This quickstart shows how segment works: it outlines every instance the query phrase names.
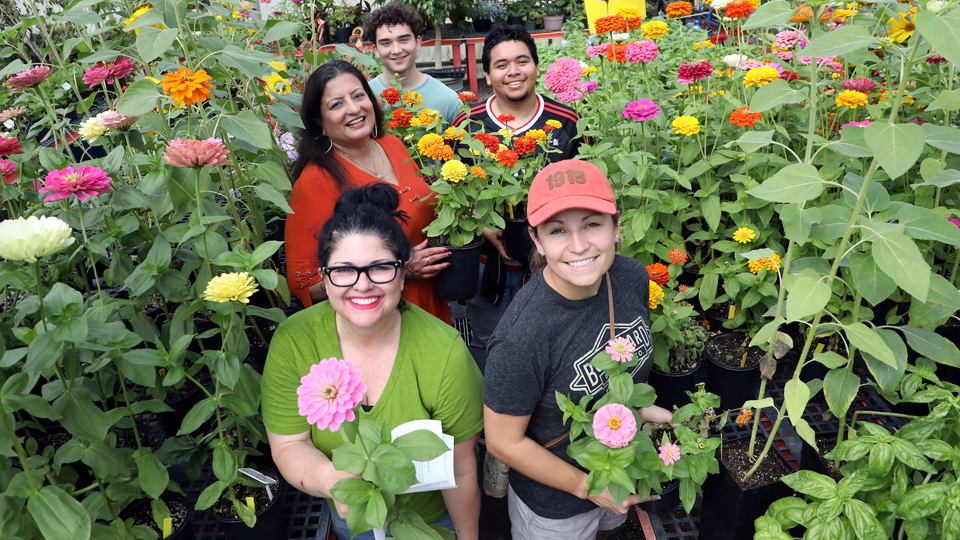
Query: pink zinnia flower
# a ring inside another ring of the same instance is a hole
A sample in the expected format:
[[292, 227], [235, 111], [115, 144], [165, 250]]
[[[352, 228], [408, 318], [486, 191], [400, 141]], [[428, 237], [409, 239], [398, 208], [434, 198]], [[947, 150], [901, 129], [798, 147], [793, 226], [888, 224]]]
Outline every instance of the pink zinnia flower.
[[583, 69], [578, 61], [571, 58], [561, 58], [552, 64], [548, 69], [544, 79], [545, 84], [548, 89], [556, 94], [562, 93], [573, 87], [575, 83], [581, 80]]
[[633, 440], [637, 430], [637, 423], [632, 411], [620, 403], [610, 403], [600, 408], [595, 414], [592, 425], [596, 438], [602, 443], [611, 448], [623, 448]]
[[774, 43], [774, 46], [782, 50], [794, 48], [798, 42], [801, 43], [801, 47], [805, 46], [806, 40], [801, 32], [794, 30], [788, 30], [777, 33]]
[[660, 451], [659, 456], [667, 466], [672, 465], [680, 459], [681, 455], [678, 445], [668, 442], [658, 448]]
[[691, 64], [687, 62], [682, 62], [678, 68], [679, 79], [681, 84], [690, 84], [695, 81], [710, 76], [712, 73], [714, 68], [710, 62], [706, 61], [702, 61], [695, 64]]
[[52, 193], [43, 200], [49, 202], [67, 198], [75, 194], [78, 200], [85, 201], [91, 197], [98, 196], [104, 193], [113, 192], [109, 186], [111, 179], [100, 167], [81, 166], [77, 169], [70, 167], [60, 170], [51, 171], [46, 177], [44, 186], [38, 191], [42, 193]]
[[640, 43], [640, 47], [639, 58], [641, 62], [648, 63], [654, 60], [658, 57], [659, 51], [657, 44], [652, 40], [647, 40]]
[[0, 156], [4, 156], [12, 154], [23, 154], [24, 152], [18, 138], [5, 138], [0, 135]]
[[609, 43], [604, 43], [600, 45], [592, 46], [587, 48], [587, 56], [591, 58], [599, 57], [605, 55], [610, 45]]
[[126, 57], [121, 56], [112, 62], [98, 62], [83, 75], [83, 79], [85, 83], [92, 87], [104, 81], [109, 84], [113, 83], [114, 79], [119, 79], [124, 77], [129, 74], [134, 72], [136, 68], [132, 61]]
[[5, 122], [9, 120], [13, 119], [22, 114], [26, 112], [26, 107], [15, 107], [17, 108], [4, 109], [0, 114], [0, 122]]
[[111, 130], [118, 130], [128, 128], [134, 124], [140, 117], [127, 117], [116, 111], [108, 110], [97, 115], [97, 118], [102, 126]]
[[625, 57], [628, 62], [632, 64], [640, 63], [641, 59], [642, 51], [642, 47], [640, 42], [635, 41], [628, 44], [624, 51]]
[[217, 166], [231, 163], [225, 158], [229, 153], [221, 140], [214, 138], [203, 140], [186, 140], [176, 139], [171, 141], [163, 155], [169, 165], [180, 168]]
[[842, 88], [845, 90], [854, 90], [865, 94], [869, 92], [878, 85], [869, 78], [862, 77], [855, 79], [849, 80], [842, 82]]
[[328, 429], [336, 432], [343, 422], [352, 422], [356, 418], [353, 408], [363, 400], [363, 394], [367, 389], [366, 384], [360, 382], [361, 371], [353, 368], [353, 362], [329, 358], [311, 366], [310, 372], [301, 378], [301, 386], [297, 389], [299, 414], [307, 418], [308, 423], [316, 425], [318, 429]]
[[863, 121], [856, 122], [852, 122], [842, 125], [837, 131], [842, 132], [844, 128], [851, 126], [864, 128], [872, 123], [868, 120]]
[[557, 101], [564, 103], [573, 103], [578, 101], [584, 97], [584, 94], [580, 92], [580, 90], [575, 87], [571, 87], [557, 94], [556, 97]]
[[17, 165], [9, 160], [4, 159], [0, 161], [0, 176], [2, 176], [3, 181], [9, 184], [15, 183], [19, 175], [17, 172]]
[[639, 100], [628, 104], [622, 113], [624, 117], [633, 119], [639, 121], [646, 121], [658, 115], [660, 111], [660, 107], [650, 100]]
[[776, 56], [782, 60], [786, 60], [788, 61], [793, 59], [795, 54], [791, 51], [785, 51], [787, 52], [779, 51], [775, 51], [774, 53]]
[[618, 337], [613, 340], [610, 340], [605, 348], [605, 352], [611, 355], [612, 359], [617, 362], [624, 363], [628, 362], [632, 359], [634, 350], [636, 350], [634, 346], [630, 341], [623, 337]]
[[948, 222], [949, 221], [954, 224], [959, 228], [960, 228], [960, 220], [953, 218], [948, 218]]
[[582, 82], [583, 81], [575, 83], [576, 88], [585, 94], [594, 92], [598, 86], [598, 83], [594, 81], [590, 81]]
[[13, 91], [19, 91], [37, 85], [51, 75], [51, 68], [47, 66], [37, 66], [12, 77], [7, 80], [6, 85]]

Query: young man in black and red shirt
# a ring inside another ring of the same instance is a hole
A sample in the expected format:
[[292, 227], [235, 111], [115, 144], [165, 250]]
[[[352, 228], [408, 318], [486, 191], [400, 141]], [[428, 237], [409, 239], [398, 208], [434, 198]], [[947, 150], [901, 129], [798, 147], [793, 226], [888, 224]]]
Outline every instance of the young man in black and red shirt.
[[[482, 61], [487, 83], [496, 93], [486, 101], [472, 108], [469, 115], [461, 111], [452, 124], [455, 128], [463, 125], [470, 133], [478, 128], [469, 121], [481, 123], [483, 131], [496, 136], [500, 129], [510, 129], [517, 138], [533, 128], [548, 131], [548, 139], [557, 150], [548, 154], [549, 162], [555, 162], [575, 158], [582, 140], [578, 135], [577, 121], [579, 117], [575, 110], [536, 92], [536, 83], [540, 74], [536, 42], [522, 26], [498, 26], [492, 28], [485, 38]], [[525, 268], [506, 254], [501, 231], [487, 228], [482, 235], [486, 238], [481, 265], [480, 293], [467, 302], [467, 311], [473, 331], [470, 349], [482, 372], [485, 366], [487, 341], [522, 282]]]

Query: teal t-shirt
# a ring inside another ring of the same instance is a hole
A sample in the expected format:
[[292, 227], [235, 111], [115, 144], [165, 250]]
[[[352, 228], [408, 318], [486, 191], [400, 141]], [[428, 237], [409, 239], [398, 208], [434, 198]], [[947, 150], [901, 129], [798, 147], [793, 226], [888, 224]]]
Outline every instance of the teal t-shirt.
[[[409, 91], [419, 92], [423, 97], [425, 107], [437, 110], [448, 126], [460, 112], [461, 103], [455, 92], [441, 82], [426, 74], [426, 81], [418, 87]], [[380, 97], [381, 93], [388, 88], [389, 81], [383, 81], [383, 74], [368, 81], [375, 95]]]
[[[441, 420], [443, 432], [452, 436], [457, 444], [466, 441], [483, 428], [482, 391], [482, 375], [457, 330], [410, 303], [402, 315], [400, 343], [395, 361], [384, 391], [370, 412], [359, 410], [359, 418], [381, 423], [386, 420], [392, 429], [408, 421], [424, 419]], [[297, 402], [300, 379], [309, 372], [311, 366], [327, 358], [342, 358], [333, 307], [326, 301], [295, 314], [279, 326], [272, 340], [262, 379], [262, 413], [266, 428], [279, 435], [295, 435], [310, 430], [314, 445], [330, 458], [334, 449], [343, 444], [341, 435], [328, 429], [319, 430], [299, 414]], [[435, 521], [447, 513], [440, 491], [403, 495], [404, 503], [421, 515], [426, 522]]]

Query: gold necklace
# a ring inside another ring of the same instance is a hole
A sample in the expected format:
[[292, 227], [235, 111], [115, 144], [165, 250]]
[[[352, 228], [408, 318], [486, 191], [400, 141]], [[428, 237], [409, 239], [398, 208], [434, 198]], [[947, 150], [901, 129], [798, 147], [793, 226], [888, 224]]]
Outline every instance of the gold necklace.
[[[346, 153], [336, 148], [337, 153], [352, 164], [363, 171], [379, 180], [383, 180], [385, 175], [376, 173], [376, 164], [372, 158], [371, 161], [374, 166], [374, 171], [362, 165], [348, 156]], [[369, 149], [369, 144], [373, 144], [371, 139], [368, 144]], [[373, 153], [371, 150], [371, 159]], [[377, 154], [379, 158], [379, 151]], [[381, 160], [382, 163], [382, 157]]]

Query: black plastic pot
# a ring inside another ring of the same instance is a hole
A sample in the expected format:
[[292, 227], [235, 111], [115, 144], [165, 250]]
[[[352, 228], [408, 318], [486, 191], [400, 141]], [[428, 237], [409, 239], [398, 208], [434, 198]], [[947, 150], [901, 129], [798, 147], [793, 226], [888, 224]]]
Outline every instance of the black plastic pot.
[[254, 527], [249, 527], [239, 518], [225, 518], [220, 516], [214, 511], [209, 512], [219, 523], [219, 531], [224, 534], [226, 539], [233, 540], [284, 540], [288, 538], [285, 518], [280, 501], [282, 497], [284, 483], [276, 471], [269, 469], [262, 469], [258, 471], [281, 481], [270, 486], [273, 496], [270, 502], [264, 507], [256, 511], [257, 520]]
[[[165, 493], [160, 498], [169, 506], [172, 501], [176, 501], [183, 505], [186, 509], [187, 514], [185, 519], [179, 523], [177, 527], [163, 540], [194, 540], [195, 537], [192, 525], [192, 521], [194, 513], [193, 505], [183, 498], [171, 493]], [[134, 518], [145, 509], [148, 513], [152, 512], [151, 507], [150, 499], [141, 499], [135, 501], [129, 505], [120, 512], [119, 517], [123, 519]]]
[[493, 22], [488, 19], [479, 18], [481, 19], [473, 19], [473, 26], [476, 33], [481, 33], [485, 34], [491, 29]]
[[353, 30], [353, 28], [349, 26], [337, 27], [335, 31], [336, 41], [339, 43], [348, 43]]
[[[479, 287], [480, 248], [484, 242], [482, 237], [463, 247], [451, 246], [444, 246], [452, 253], [446, 260], [452, 265], [440, 271], [433, 279], [434, 291], [442, 298], [448, 301], [466, 300], [472, 298], [477, 294]], [[435, 247], [440, 246], [430, 239], [430, 245]]]
[[507, 24], [510, 25], [522, 25], [524, 24], [524, 20], [522, 16], [508, 16], [507, 19]]
[[527, 31], [530, 32], [537, 30], [537, 26], [536, 21], [531, 20], [527, 20], [525, 21], [524, 22], [524, 26]]
[[697, 361], [696, 366], [687, 372], [673, 373], [663, 372], [654, 367], [649, 376], [648, 383], [656, 390], [657, 396], [656, 405], [671, 411], [674, 405], [680, 407], [691, 401], [685, 392], [694, 390], [696, 372], [702, 367], [702, 355]]
[[[699, 537], [714, 540], [740, 540], [753, 538], [755, 531], [755, 520], [764, 514], [772, 502], [793, 495], [793, 490], [781, 481], [745, 490], [739, 486], [731, 473], [721, 461], [719, 474], [708, 476], [703, 486], [703, 501], [699, 526]], [[789, 466], [775, 450], [769, 453], [790, 470]], [[761, 448], [765, 445], [758, 437], [757, 448]]]
[[192, 382], [188, 380], [184, 384], [190, 385], [191, 389], [184, 394], [175, 397], [164, 402], [174, 410], [171, 411], [156, 413], [157, 420], [168, 437], [174, 437], [179, 430], [186, 415], [191, 409], [195, 405], [201, 401], [204, 397], [204, 392]]
[[[721, 396], [721, 410], [725, 410], [740, 407], [748, 400], [757, 399], [760, 385], [759, 365], [748, 367], [731, 367], [721, 363], [709, 353], [710, 342], [719, 338], [730, 335], [730, 333], [725, 333], [709, 338], [705, 351], [708, 360], [707, 365], [708, 370], [707, 377], [706, 390]], [[743, 334], [733, 334], [739, 336]]]
[[[938, 377], [942, 380], [956, 384], [960, 384], [960, 369], [955, 367], [943, 364], [937, 364], [936, 368]], [[960, 347], [960, 326], [940, 326], [934, 331], [938, 334], [946, 338], [956, 346]]]
[[671, 512], [681, 504], [679, 492], [680, 480], [675, 480], [665, 485], [661, 485], [662, 491], [660, 499], [643, 503], [637, 505], [640, 509], [645, 511], [650, 514], [664, 515]]
[[523, 264], [525, 268], [529, 268], [529, 263], [534, 244], [529, 235], [529, 223], [526, 218], [510, 219], [512, 218], [504, 218], [506, 223], [503, 232], [503, 238], [506, 250], [508, 255], [515, 260]]
[[[804, 440], [801, 438], [801, 448], [800, 463], [801, 469], [818, 473], [829, 477], [830, 473], [818, 452]], [[837, 432], [832, 432], [817, 436], [817, 439], [826, 438], [836, 440]], [[818, 439], [818, 445], [822, 443]]]

